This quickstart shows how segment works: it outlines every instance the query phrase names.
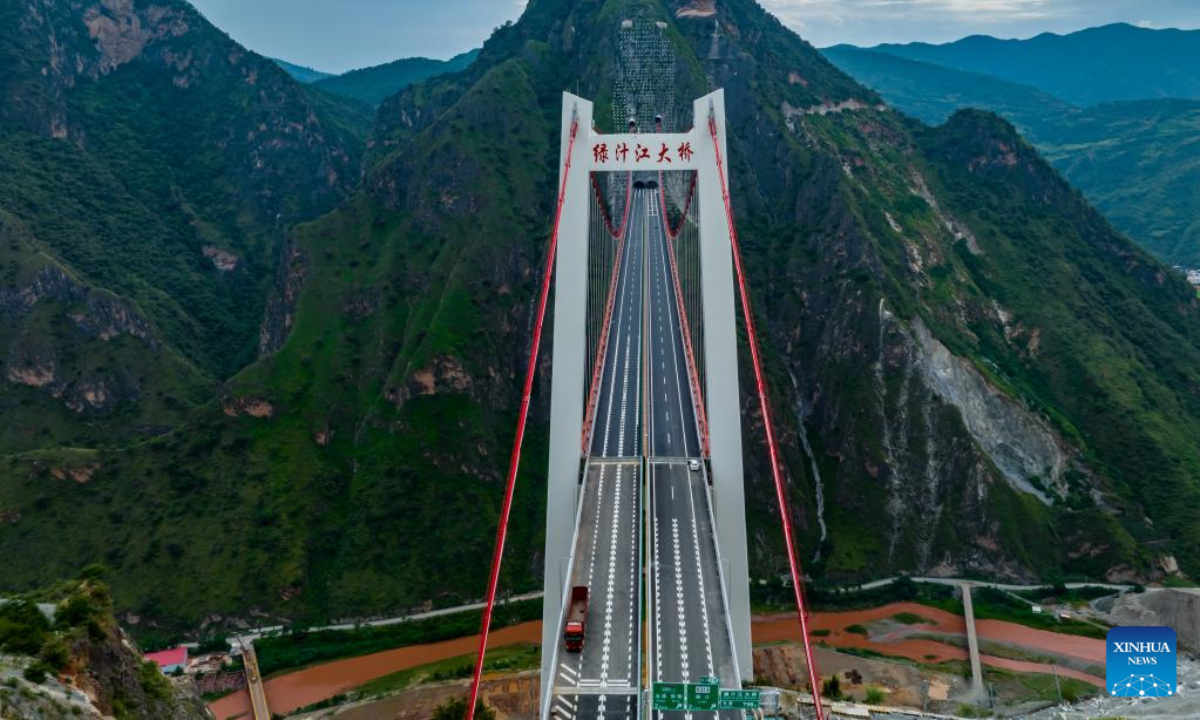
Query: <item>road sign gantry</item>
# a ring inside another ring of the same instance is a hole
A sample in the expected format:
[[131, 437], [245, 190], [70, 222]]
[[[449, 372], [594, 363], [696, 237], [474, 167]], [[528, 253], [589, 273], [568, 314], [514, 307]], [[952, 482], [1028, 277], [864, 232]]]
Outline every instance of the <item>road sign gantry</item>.
[[653, 711], [676, 711], [755, 710], [759, 709], [762, 701], [762, 693], [756, 689], [720, 689], [718, 678], [706, 676], [696, 683], [656, 682], [652, 684], [651, 703]]

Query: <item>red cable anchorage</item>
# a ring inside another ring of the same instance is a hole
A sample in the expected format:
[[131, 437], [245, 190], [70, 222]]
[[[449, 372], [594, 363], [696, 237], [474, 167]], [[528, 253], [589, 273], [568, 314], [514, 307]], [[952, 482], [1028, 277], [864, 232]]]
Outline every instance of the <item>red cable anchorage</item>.
[[[690, 321], [687, 316], [682, 293], [681, 284], [674, 253], [668, 245], [668, 254], [685, 347], [685, 356], [693, 398], [693, 403], [696, 409], [702, 447], [702, 456], [710, 457], [709, 437], [705, 405], [699, 380], [690, 331]], [[696, 173], [693, 173], [688, 195], [678, 227], [672, 233], [667, 211], [663, 173], [659, 171], [659, 193], [665, 228], [669, 239], [674, 241], [686, 221], [687, 213], [690, 208], [696, 185]]]
[[465, 720], [473, 720], [486, 649], [489, 629], [494, 607], [501, 563], [510, 515], [521, 451], [526, 425], [547, 303], [556, 254], [559, 228], [573, 151], [578, 129], [578, 119], [572, 121], [561, 186], [557, 201], [554, 223], [549, 245], [538, 304], [532, 345], [530, 351], [516, 433], [514, 440], [500, 520], [498, 527], [485, 609], [482, 618], [479, 649], [474, 669]]
[[751, 354], [759, 401], [765, 429], [771, 466], [783, 527], [799, 620], [813, 695], [816, 720], [825, 720], [820, 693], [820, 682], [809, 638], [808, 627], [808, 616], [802, 590], [800, 562], [796, 556], [792, 527], [769, 407], [768, 397], [757, 342], [736, 229], [724, 171], [715, 118], [710, 114], [709, 127], [714, 146], [718, 174], [730, 235], [732, 252], [741, 299], [741, 303]]
[[[623, 252], [632, 196], [632, 172], [628, 173], [627, 190], [621, 228], [618, 233], [614, 233], [606, 215], [604, 219], [609, 233], [619, 240], [614, 261], [601, 332], [594, 364], [587, 406], [585, 410], [585, 420], [581, 433], [581, 451], [587, 455], [593, 429], [594, 415], [599, 401], [599, 383], [603, 369], [605, 355], [607, 347], [613, 307], [614, 308], [621, 262]], [[600, 191], [593, 174], [592, 183], [598, 202], [600, 198]], [[603, 203], [601, 205], [603, 215]]]

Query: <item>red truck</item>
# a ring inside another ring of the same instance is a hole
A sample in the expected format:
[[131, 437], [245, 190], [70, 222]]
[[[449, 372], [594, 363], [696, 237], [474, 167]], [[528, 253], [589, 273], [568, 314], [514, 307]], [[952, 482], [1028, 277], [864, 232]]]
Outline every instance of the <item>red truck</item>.
[[571, 590], [570, 598], [565, 621], [563, 636], [566, 649], [570, 652], [581, 652], [584, 643], [589, 595], [589, 589], [585, 586], [574, 586]]

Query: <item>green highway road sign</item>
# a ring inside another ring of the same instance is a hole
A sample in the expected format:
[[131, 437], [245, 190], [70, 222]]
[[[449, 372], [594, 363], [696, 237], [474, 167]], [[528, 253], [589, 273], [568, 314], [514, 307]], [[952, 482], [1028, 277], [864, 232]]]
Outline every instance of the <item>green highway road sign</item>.
[[715, 684], [689, 684], [686, 686], [687, 692], [687, 705], [689, 710], [700, 711], [717, 709], [719, 694], [719, 686]]
[[725, 710], [755, 710], [760, 708], [760, 692], [757, 690], [727, 690], [724, 689], [720, 691], [718, 703], [718, 709]]
[[686, 686], [684, 683], [668, 683], [654, 682], [652, 689], [652, 700], [653, 710], [688, 710]]

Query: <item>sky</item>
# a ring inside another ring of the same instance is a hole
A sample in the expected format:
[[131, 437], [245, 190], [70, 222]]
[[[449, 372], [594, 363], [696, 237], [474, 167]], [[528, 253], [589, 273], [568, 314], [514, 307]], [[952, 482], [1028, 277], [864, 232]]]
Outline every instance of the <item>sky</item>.
[[[519, 17], [526, 0], [190, 0], [214, 23], [243, 45], [259, 53], [334, 73], [379, 64], [403, 57], [422, 56], [444, 59], [478, 46], [501, 24]], [[1116, 21], [1154, 27], [1200, 28], [1200, 0], [759, 0], [787, 25], [818, 47], [847, 43], [869, 46], [885, 42], [947, 42], [972, 34], [1024, 38], [1048, 31], [1063, 33]]]

